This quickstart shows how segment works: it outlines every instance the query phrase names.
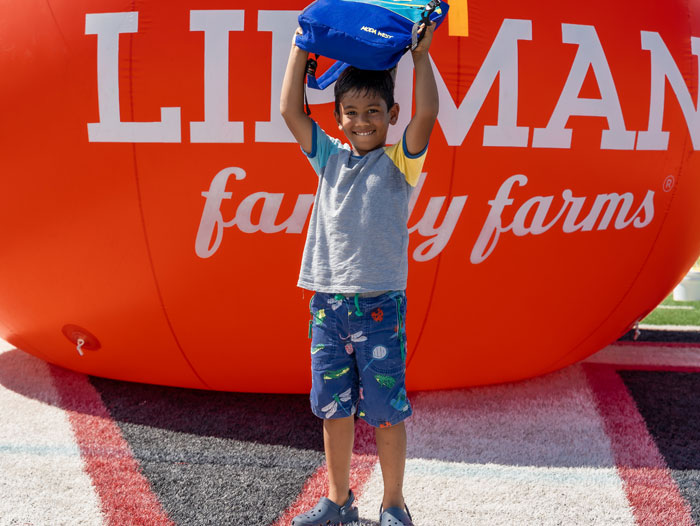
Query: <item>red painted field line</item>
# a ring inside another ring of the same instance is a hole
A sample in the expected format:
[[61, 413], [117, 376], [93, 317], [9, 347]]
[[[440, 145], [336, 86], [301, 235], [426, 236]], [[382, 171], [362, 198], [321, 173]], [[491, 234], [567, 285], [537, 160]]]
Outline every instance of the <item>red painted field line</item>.
[[[360, 496], [365, 485], [371, 475], [378, 460], [374, 443], [374, 433], [373, 428], [362, 421], [358, 420], [355, 427], [355, 437], [354, 450], [351, 462], [350, 485], [356, 497]], [[313, 507], [320, 498], [327, 495], [328, 490], [327, 467], [324, 462], [312, 475], [306, 482], [297, 498], [271, 526], [288, 526], [295, 516]]]
[[141, 525], [158, 526], [174, 526], [174, 522], [165, 513], [147, 481], [140, 472], [138, 464], [120, 430], [109, 414], [99, 394], [84, 375], [51, 365], [50, 369], [62, 406], [68, 415], [87, 473], [91, 478], [100, 500], [106, 524], [113, 526]]
[[684, 500], [670, 472], [630, 394], [613, 366], [605, 364], [584, 363], [582, 365], [597, 402], [597, 408], [603, 419], [606, 432], [611, 441], [611, 445], [617, 468], [638, 526], [672, 525], [677, 526], [694, 526], [689, 504]]
[[696, 348], [700, 348], [700, 343], [696, 342], [670, 342], [648, 341], [640, 341], [618, 340], [609, 345], [620, 346], [628, 346], [632, 347], [637, 346], [666, 347], [677, 347]]
[[608, 362], [601, 363], [593, 362], [583, 362], [584, 365], [591, 365], [608, 367], [616, 371], [620, 370], [635, 371], [668, 372], [693, 373], [700, 373], [700, 366], [672, 365], [635, 364], [618, 363]]

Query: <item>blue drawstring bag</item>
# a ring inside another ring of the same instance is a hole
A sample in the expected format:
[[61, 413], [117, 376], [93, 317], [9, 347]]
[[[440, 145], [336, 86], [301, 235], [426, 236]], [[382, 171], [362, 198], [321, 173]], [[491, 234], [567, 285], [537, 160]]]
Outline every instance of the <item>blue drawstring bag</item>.
[[449, 7], [445, 1], [437, 0], [387, 0], [316, 0], [303, 10], [298, 19], [303, 34], [296, 37], [296, 45], [303, 50], [337, 60], [322, 76], [316, 79], [315, 74], [316, 63], [312, 58], [307, 66], [307, 84], [310, 88], [323, 89], [335, 81], [343, 70], [349, 65], [368, 70], [388, 70], [395, 66], [406, 51], [415, 47], [419, 39], [418, 29], [422, 23], [433, 21], [440, 25], [447, 13]]

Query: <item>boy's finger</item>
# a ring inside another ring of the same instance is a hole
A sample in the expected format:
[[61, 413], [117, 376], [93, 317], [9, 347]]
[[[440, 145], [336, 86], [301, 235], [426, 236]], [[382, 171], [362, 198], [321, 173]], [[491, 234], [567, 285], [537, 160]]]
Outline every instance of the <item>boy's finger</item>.
[[[427, 29], [431, 32], [435, 30], [436, 24], [434, 21], [431, 21], [427, 27]], [[426, 29], [426, 27], [425, 23], [422, 23], [417, 30], [418, 34], [422, 34]]]

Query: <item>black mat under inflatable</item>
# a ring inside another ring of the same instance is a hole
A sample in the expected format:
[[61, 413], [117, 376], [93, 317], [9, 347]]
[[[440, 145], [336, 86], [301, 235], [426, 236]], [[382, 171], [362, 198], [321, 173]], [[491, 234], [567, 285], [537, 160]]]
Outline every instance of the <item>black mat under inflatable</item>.
[[675, 330], [659, 329], [641, 329], [636, 341], [634, 337], [635, 331], [633, 330], [629, 331], [622, 336], [619, 340], [624, 341], [653, 342], [658, 343], [662, 342], [675, 343], [696, 343], [700, 344], [700, 331]]
[[140, 467], [166, 512], [178, 525], [197, 526], [263, 526], [269, 524], [296, 499], [306, 481], [323, 462], [323, 446], [320, 420], [311, 413], [307, 395], [271, 395], [212, 392], [121, 382], [93, 377], [89, 377], [129, 445]]
[[622, 371], [618, 372], [634, 399], [640, 413], [644, 418], [646, 425], [660, 452], [663, 456], [682, 495], [691, 507], [691, 512], [694, 522], [700, 525], [700, 374], [692, 373], [657, 371]]

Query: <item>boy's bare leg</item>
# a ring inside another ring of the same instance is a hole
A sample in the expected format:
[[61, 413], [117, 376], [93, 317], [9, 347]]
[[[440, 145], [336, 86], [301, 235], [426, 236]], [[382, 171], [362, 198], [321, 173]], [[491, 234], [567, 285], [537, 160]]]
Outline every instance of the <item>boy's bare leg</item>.
[[323, 420], [325, 453], [328, 468], [329, 488], [328, 498], [332, 501], [341, 506], [345, 504], [349, 496], [349, 483], [350, 467], [354, 436], [354, 416], [333, 419], [327, 419]]
[[393, 426], [375, 429], [377, 447], [384, 485], [383, 508], [398, 507], [403, 509], [404, 505], [403, 492], [403, 484], [406, 456], [406, 446], [407, 442], [405, 424], [402, 422]]

